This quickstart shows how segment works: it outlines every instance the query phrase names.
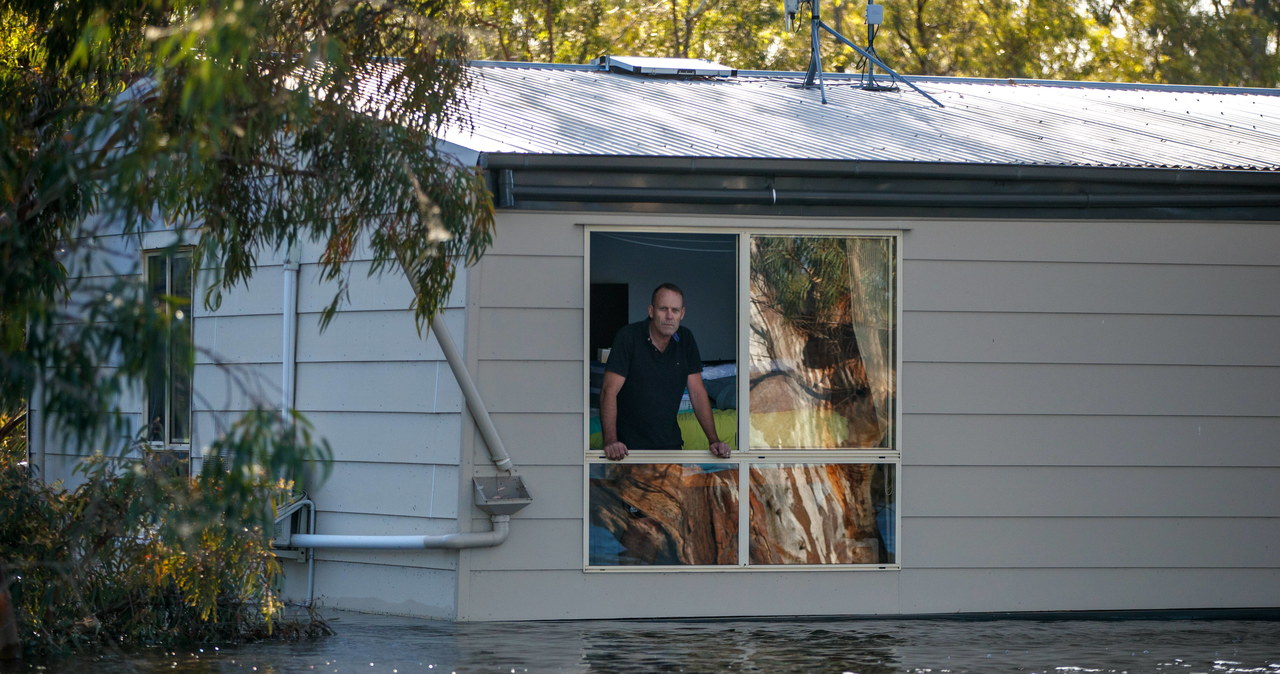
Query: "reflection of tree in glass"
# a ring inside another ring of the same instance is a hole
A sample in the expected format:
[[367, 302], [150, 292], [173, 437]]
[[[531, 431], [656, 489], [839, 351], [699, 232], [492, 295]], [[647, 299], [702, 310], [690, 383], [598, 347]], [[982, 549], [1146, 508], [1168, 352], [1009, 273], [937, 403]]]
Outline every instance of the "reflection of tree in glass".
[[[893, 270], [889, 238], [761, 237], [753, 239], [751, 270], [751, 417], [768, 447], [861, 448], [884, 446], [891, 430], [893, 394]], [[784, 411], [785, 429], [770, 428]]]
[[[591, 523], [614, 538], [621, 549], [613, 563], [651, 565], [701, 565], [734, 564], [737, 560], [737, 472], [723, 465], [631, 464], [627, 465], [605, 465], [595, 468], [603, 475], [590, 480]], [[592, 563], [609, 563], [601, 560]]]

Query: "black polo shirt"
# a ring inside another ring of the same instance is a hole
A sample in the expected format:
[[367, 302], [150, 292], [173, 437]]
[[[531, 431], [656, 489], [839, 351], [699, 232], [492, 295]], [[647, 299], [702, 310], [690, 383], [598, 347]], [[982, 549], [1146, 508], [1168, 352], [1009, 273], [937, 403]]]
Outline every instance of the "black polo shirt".
[[631, 449], [682, 449], [683, 442], [676, 418], [689, 375], [703, 371], [699, 351], [691, 331], [682, 326], [674, 334], [665, 351], [659, 351], [649, 339], [649, 319], [624, 326], [616, 335], [605, 370], [624, 376], [626, 380], [618, 394], [617, 403], [617, 438]]

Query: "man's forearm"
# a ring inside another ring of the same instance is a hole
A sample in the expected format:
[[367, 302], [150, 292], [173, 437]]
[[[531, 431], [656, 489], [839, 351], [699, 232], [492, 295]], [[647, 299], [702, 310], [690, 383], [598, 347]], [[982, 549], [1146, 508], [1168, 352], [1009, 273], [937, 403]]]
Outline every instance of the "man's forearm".
[[617, 432], [617, 404], [616, 395], [602, 394], [600, 400], [600, 418], [603, 444], [606, 445], [618, 441]]

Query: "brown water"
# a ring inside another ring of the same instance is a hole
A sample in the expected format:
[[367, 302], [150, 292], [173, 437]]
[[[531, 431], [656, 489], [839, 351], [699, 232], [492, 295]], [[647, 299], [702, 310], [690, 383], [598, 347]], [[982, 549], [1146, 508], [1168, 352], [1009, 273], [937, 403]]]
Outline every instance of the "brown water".
[[0, 665], [3, 674], [46, 672], [228, 672], [439, 673], [612, 672], [911, 673], [1035, 673], [1055, 674], [1176, 672], [1185, 673], [1280, 674], [1280, 621], [1212, 620], [1121, 620], [1117, 621], [943, 620], [602, 621], [460, 624], [339, 612], [329, 613], [338, 635], [317, 641], [269, 643], [174, 652], [159, 651]]

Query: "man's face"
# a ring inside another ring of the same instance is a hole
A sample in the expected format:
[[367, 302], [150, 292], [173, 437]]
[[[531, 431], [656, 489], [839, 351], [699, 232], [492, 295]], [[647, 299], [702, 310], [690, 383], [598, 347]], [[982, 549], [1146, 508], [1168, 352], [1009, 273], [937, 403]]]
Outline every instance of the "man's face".
[[669, 337], [675, 334], [685, 313], [682, 296], [678, 293], [664, 288], [658, 292], [653, 303], [648, 308], [648, 315], [651, 320], [653, 328], [658, 334]]

